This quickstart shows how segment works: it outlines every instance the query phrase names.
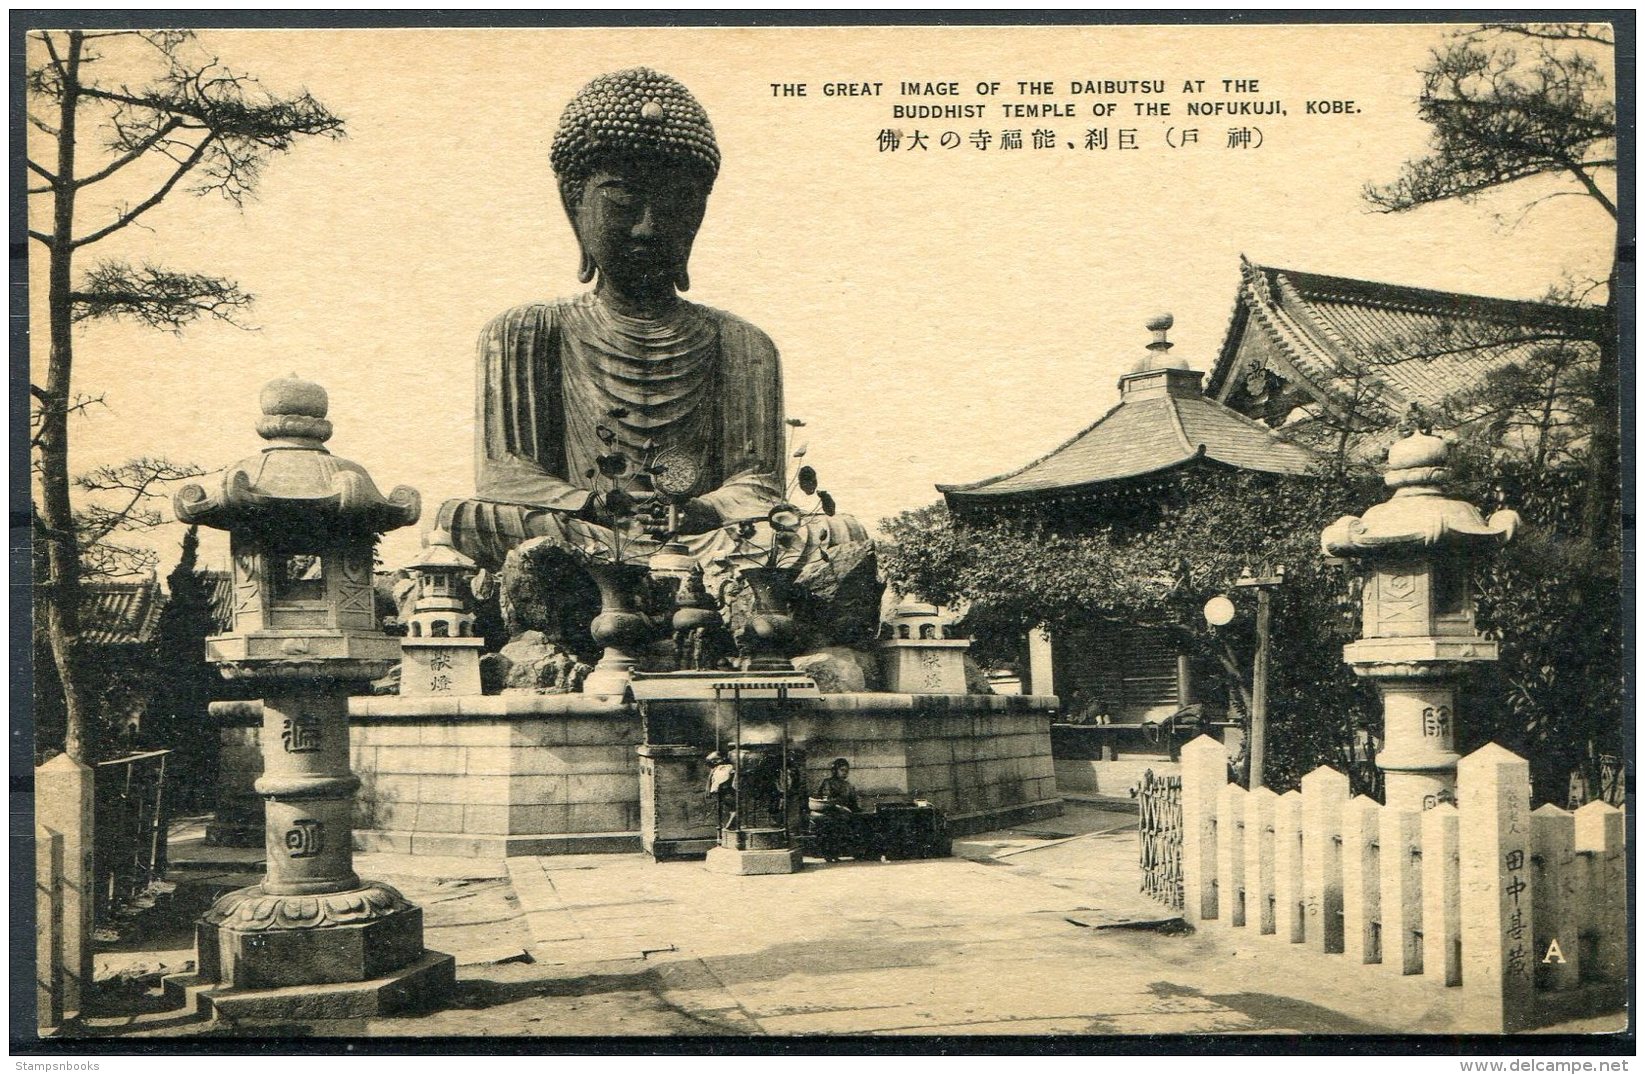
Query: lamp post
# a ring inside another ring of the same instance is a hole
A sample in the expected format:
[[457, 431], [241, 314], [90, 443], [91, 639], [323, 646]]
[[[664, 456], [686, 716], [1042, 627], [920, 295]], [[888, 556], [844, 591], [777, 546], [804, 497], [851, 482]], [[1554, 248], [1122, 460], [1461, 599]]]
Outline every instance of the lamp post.
[[373, 547], [379, 533], [415, 522], [420, 512], [419, 494], [403, 485], [384, 498], [363, 468], [326, 451], [328, 398], [321, 386], [294, 378], [271, 381], [263, 390], [257, 432], [269, 442], [262, 452], [230, 466], [214, 490], [190, 484], [174, 502], [178, 520], [228, 531], [233, 569], [233, 631], [207, 639], [207, 657], [229, 678], [246, 680], [261, 688], [263, 773], [254, 784], [265, 803], [266, 875], [261, 883], [225, 894], [205, 913], [197, 928], [197, 982], [219, 1012], [275, 1017], [299, 1014], [337, 1017], [375, 1014], [437, 995], [454, 981], [452, 958], [423, 950], [422, 912], [388, 884], [361, 880], [353, 870], [351, 812], [359, 780], [351, 773], [346, 699], [352, 690], [385, 673], [400, 660], [400, 640], [383, 634], [375, 619], [372, 585]]
[[[1233, 586], [1243, 589], [1255, 589], [1257, 598], [1256, 623], [1256, 645], [1253, 661], [1250, 734], [1247, 749], [1249, 762], [1248, 789], [1254, 789], [1265, 785], [1267, 693], [1271, 623], [1271, 591], [1284, 584], [1286, 569], [1281, 564], [1261, 576], [1254, 575], [1248, 565]], [[1219, 595], [1207, 601], [1203, 611], [1208, 624], [1214, 628], [1228, 625], [1235, 616], [1235, 607], [1227, 597]]]
[[1367, 510], [1362, 517], [1344, 516], [1321, 533], [1325, 554], [1365, 562], [1371, 573], [1362, 594], [1362, 638], [1344, 647], [1344, 661], [1379, 688], [1384, 710], [1383, 745], [1376, 762], [1384, 772], [1385, 803], [1404, 809], [1425, 809], [1456, 799], [1456, 692], [1461, 674], [1470, 663], [1497, 660], [1498, 644], [1479, 635], [1475, 625], [1471, 560], [1512, 537], [1520, 521], [1515, 511], [1500, 510], [1486, 520], [1471, 504], [1446, 497], [1449, 444], [1419, 429], [1390, 447], [1384, 482], [1394, 491], [1390, 499]]

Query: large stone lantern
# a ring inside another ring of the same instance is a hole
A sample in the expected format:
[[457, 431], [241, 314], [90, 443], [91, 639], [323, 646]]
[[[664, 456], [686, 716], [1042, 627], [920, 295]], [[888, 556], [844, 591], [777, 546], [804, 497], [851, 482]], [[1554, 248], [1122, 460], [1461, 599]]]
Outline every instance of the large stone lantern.
[[1456, 798], [1456, 692], [1461, 674], [1469, 663], [1497, 660], [1497, 644], [1477, 633], [1473, 592], [1473, 568], [1476, 558], [1511, 538], [1520, 520], [1515, 512], [1501, 509], [1485, 520], [1474, 506], [1444, 495], [1449, 446], [1443, 439], [1418, 431], [1396, 442], [1389, 450], [1385, 483], [1395, 491], [1390, 499], [1367, 510], [1362, 517], [1343, 517], [1322, 532], [1322, 547], [1327, 554], [1366, 562], [1370, 574], [1363, 591], [1363, 637], [1344, 648], [1344, 659], [1360, 675], [1375, 681], [1384, 702], [1384, 736], [1376, 764], [1384, 771], [1386, 804], [1407, 809], [1425, 809]]
[[388, 884], [361, 880], [353, 871], [351, 811], [359, 781], [351, 772], [346, 697], [399, 662], [400, 640], [383, 634], [375, 618], [372, 586], [373, 546], [381, 532], [411, 524], [420, 514], [419, 494], [401, 485], [385, 498], [362, 467], [328, 453], [327, 397], [321, 386], [292, 377], [265, 386], [256, 430], [269, 443], [260, 453], [230, 466], [212, 491], [190, 484], [174, 502], [179, 520], [229, 531], [233, 572], [233, 631], [207, 639], [207, 656], [228, 678], [248, 680], [261, 689], [263, 773], [254, 786], [265, 802], [266, 873], [262, 883], [226, 894], [203, 916], [197, 929], [199, 985], [215, 986], [206, 996], [223, 1012], [346, 1016], [372, 1014], [437, 992], [454, 977], [451, 957], [423, 951], [421, 912]]

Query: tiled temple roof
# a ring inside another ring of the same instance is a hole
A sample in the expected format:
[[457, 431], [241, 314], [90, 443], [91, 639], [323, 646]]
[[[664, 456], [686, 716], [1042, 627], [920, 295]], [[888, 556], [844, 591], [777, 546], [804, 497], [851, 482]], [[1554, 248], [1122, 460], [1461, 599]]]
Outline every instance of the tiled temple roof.
[[951, 506], [1008, 498], [1045, 499], [1106, 483], [1163, 472], [1203, 458], [1238, 469], [1285, 474], [1301, 474], [1315, 461], [1312, 452], [1289, 442], [1265, 426], [1201, 395], [1198, 386], [1200, 374], [1184, 369], [1161, 369], [1129, 374], [1122, 380], [1122, 401], [1099, 420], [1051, 452], [1014, 471], [975, 483], [937, 486]]
[[1528, 358], [1535, 349], [1557, 339], [1595, 341], [1603, 328], [1599, 309], [1460, 294], [1256, 265], [1242, 258], [1242, 280], [1230, 326], [1208, 381], [1207, 395], [1226, 400], [1241, 374], [1234, 367], [1245, 335], [1254, 325], [1267, 334], [1292, 380], [1300, 380], [1314, 398], [1325, 404], [1341, 403], [1355, 387], [1361, 394], [1357, 409], [1363, 413], [1369, 401], [1395, 415], [1404, 414], [1413, 403], [1429, 407], [1481, 382], [1490, 372]]
[[146, 644], [152, 640], [165, 601], [158, 581], [151, 577], [133, 582], [106, 581], [86, 583], [82, 591], [82, 640], [86, 645], [101, 646]]

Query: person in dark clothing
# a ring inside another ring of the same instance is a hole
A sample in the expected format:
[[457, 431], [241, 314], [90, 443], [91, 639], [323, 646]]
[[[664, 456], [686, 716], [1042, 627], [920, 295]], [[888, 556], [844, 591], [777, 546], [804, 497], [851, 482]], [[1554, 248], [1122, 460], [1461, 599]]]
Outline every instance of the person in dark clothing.
[[821, 782], [812, 801], [810, 818], [812, 832], [816, 836], [818, 849], [825, 860], [832, 862], [847, 854], [861, 857], [857, 820], [859, 809], [858, 796], [849, 780], [850, 762], [842, 756], [831, 763], [831, 774]]
[[856, 792], [849, 780], [850, 764], [848, 760], [842, 757], [834, 760], [831, 764], [831, 775], [823, 780], [818, 788], [817, 797], [828, 801], [831, 806], [840, 806], [853, 813], [857, 812], [859, 808]]

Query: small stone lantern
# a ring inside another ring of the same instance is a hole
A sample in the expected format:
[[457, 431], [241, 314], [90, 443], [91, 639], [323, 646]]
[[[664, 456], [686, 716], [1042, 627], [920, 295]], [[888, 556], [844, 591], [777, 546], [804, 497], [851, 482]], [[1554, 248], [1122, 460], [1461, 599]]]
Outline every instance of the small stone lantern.
[[1391, 499], [1366, 511], [1363, 517], [1343, 517], [1322, 532], [1322, 547], [1328, 555], [1366, 561], [1371, 573], [1363, 592], [1363, 637], [1344, 648], [1344, 659], [1360, 675], [1375, 681], [1384, 702], [1384, 736], [1377, 763], [1384, 772], [1386, 804], [1405, 809], [1425, 809], [1456, 799], [1456, 693], [1459, 679], [1468, 663], [1497, 660], [1498, 644], [1479, 635], [1475, 623], [1472, 571], [1473, 559], [1511, 538], [1520, 521], [1516, 512], [1501, 509], [1485, 521], [1475, 506], [1444, 496], [1449, 444], [1420, 430], [1396, 442], [1389, 450], [1385, 481], [1394, 491]]
[[886, 691], [907, 694], [966, 694], [965, 655], [971, 640], [949, 638], [949, 624], [934, 605], [906, 601], [897, 606], [887, 623], [888, 636], [878, 642]]
[[437, 529], [425, 536], [423, 553], [407, 569], [415, 587], [415, 600], [402, 642], [400, 695], [477, 695], [482, 692], [479, 659], [485, 640], [474, 636], [471, 581], [479, 569], [474, 561], [453, 547], [449, 532]]
[[228, 467], [212, 491], [190, 484], [175, 497], [178, 520], [229, 531], [232, 557], [233, 631], [207, 639], [207, 656], [228, 678], [248, 680], [262, 690], [262, 774], [253, 786], [265, 803], [266, 875], [261, 883], [223, 895], [197, 926], [198, 966], [195, 982], [220, 1013], [274, 1017], [303, 1014], [337, 1017], [377, 1014], [414, 999], [439, 996], [455, 978], [452, 958], [423, 948], [422, 912], [388, 884], [361, 880], [353, 870], [351, 812], [359, 780], [351, 773], [347, 697], [397, 664], [402, 640], [385, 635], [376, 621], [373, 598], [373, 548], [379, 534], [415, 522], [421, 509], [418, 492], [402, 485], [385, 498], [362, 467], [330, 454], [323, 445], [332, 433], [326, 393], [319, 385], [293, 378], [271, 381], [263, 390], [257, 431], [268, 443], [262, 452]]

